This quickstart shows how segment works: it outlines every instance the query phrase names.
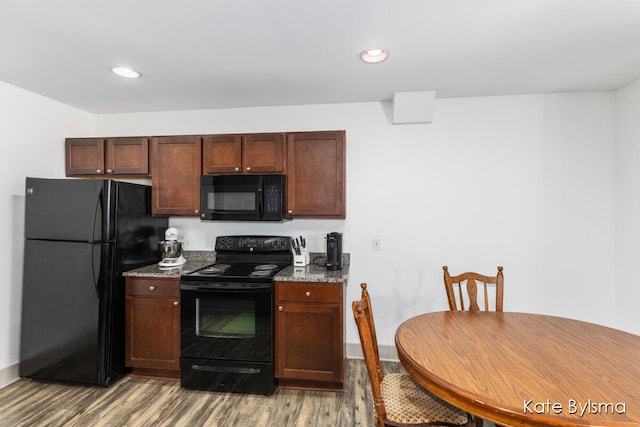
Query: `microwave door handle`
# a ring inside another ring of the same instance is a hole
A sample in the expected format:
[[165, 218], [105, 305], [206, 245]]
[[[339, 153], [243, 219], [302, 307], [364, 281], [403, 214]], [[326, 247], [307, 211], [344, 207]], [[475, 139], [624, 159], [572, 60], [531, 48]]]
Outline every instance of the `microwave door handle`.
[[258, 191], [258, 205], [259, 217], [263, 219], [264, 213], [264, 177], [260, 176], [259, 178]]

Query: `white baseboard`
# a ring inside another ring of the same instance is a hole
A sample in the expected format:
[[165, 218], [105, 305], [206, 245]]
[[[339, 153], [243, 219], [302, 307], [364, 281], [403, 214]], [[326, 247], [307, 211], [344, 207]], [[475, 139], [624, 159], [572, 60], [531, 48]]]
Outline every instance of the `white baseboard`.
[[[379, 350], [380, 360], [391, 361], [399, 361], [399, 360], [395, 346], [391, 345], [380, 345]], [[346, 352], [347, 358], [354, 359], [363, 359], [362, 347], [361, 347], [360, 343], [346, 343]]]
[[15, 364], [8, 366], [4, 368], [0, 369], [0, 389], [5, 387], [11, 384], [19, 379], [19, 371], [18, 366], [19, 368], [19, 363], [15, 363]]

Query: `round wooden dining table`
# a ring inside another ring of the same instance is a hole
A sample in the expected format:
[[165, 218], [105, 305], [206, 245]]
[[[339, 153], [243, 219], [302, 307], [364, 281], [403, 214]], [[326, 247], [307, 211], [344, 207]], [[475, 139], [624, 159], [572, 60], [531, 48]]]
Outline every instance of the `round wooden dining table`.
[[448, 311], [422, 314], [404, 321], [396, 331], [395, 342], [399, 358], [406, 371], [419, 383], [438, 397], [478, 417], [505, 426], [604, 426], [640, 424], [640, 336], [594, 324], [565, 318], [526, 313]]

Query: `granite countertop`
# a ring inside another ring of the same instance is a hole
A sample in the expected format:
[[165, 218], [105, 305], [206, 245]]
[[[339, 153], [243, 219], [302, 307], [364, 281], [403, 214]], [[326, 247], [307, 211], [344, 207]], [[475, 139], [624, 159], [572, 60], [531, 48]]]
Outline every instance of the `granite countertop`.
[[350, 253], [343, 254], [343, 266], [342, 270], [330, 271], [321, 265], [326, 261], [325, 254], [321, 253], [310, 253], [311, 263], [305, 267], [298, 267], [290, 266], [277, 273], [274, 277], [274, 281], [316, 282], [317, 283], [335, 283], [346, 284], [349, 275]]
[[146, 277], [169, 278], [179, 278], [183, 274], [189, 273], [201, 268], [202, 268], [215, 262], [215, 252], [211, 251], [184, 251], [184, 256], [188, 261], [180, 267], [160, 267], [157, 263], [124, 272], [122, 276], [129, 277]]
[[[335, 271], [328, 271], [325, 267], [321, 266], [324, 261], [324, 254], [320, 253], [311, 253], [311, 264], [305, 267], [296, 267], [290, 266], [285, 268], [274, 276], [274, 281], [293, 281], [327, 283], [346, 283], [348, 277], [350, 260], [349, 254], [343, 254], [343, 269]], [[187, 260], [182, 266], [170, 268], [160, 267], [157, 263], [147, 266], [124, 272], [123, 275], [127, 277], [146, 277], [169, 278], [180, 278], [181, 275], [197, 270], [215, 262], [215, 252], [211, 251], [185, 251], [184, 255]], [[315, 261], [318, 265], [314, 264]]]

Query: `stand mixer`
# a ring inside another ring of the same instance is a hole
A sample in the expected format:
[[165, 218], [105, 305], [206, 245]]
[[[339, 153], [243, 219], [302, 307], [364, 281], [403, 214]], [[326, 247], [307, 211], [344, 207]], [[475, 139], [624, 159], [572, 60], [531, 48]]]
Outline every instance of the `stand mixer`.
[[183, 265], [186, 261], [182, 253], [182, 242], [184, 235], [182, 230], [174, 227], [170, 227], [165, 232], [165, 240], [158, 243], [162, 259], [159, 263], [159, 267], [174, 267]]

